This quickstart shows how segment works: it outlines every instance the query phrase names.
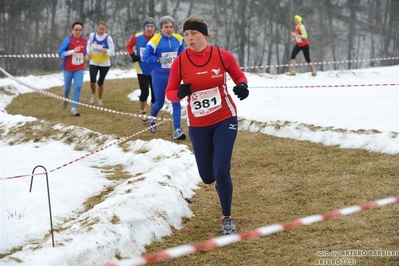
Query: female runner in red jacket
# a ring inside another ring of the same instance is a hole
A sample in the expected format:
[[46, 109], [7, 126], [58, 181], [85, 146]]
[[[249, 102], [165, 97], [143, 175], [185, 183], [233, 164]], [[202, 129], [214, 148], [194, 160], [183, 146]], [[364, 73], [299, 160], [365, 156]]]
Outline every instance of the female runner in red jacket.
[[207, 23], [200, 17], [194, 17], [183, 20], [183, 35], [188, 48], [175, 59], [172, 65], [166, 91], [166, 98], [172, 102], [179, 101], [187, 96], [188, 105], [187, 110], [189, 134], [193, 147], [199, 173], [204, 183], [210, 184], [216, 181], [216, 186], [222, 209], [222, 235], [237, 233], [235, 223], [231, 217], [231, 211], [233, 188], [230, 172], [233, 147], [237, 134], [238, 127], [237, 110], [226, 84], [226, 78], [227, 72], [237, 85], [232, 89], [240, 100], [247, 98], [249, 94], [246, 77], [237, 64], [236, 60], [230, 52], [207, 44], [207, 40], [212, 37], [212, 33], [208, 32]]

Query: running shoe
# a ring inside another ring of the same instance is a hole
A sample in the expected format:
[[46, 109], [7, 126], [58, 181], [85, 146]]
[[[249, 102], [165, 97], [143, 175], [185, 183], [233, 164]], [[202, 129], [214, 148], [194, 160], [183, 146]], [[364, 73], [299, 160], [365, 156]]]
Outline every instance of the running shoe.
[[141, 115], [141, 121], [144, 125], [148, 125], [148, 119], [146, 114], [145, 116], [146, 112], [147, 111], [143, 111], [143, 110], [138, 113]]
[[62, 102], [62, 108], [65, 109], [66, 109], [67, 105], [68, 102], [64, 100]]
[[149, 131], [152, 133], [156, 133], [156, 120], [154, 119], [150, 119], [149, 124]]
[[90, 104], [93, 104], [95, 101], [95, 95], [92, 94], [92, 95], [90, 99]]
[[222, 220], [222, 235], [227, 235], [236, 234], [236, 228], [234, 220], [230, 217], [223, 217]]
[[186, 139], [186, 135], [184, 134], [180, 128], [178, 128], [177, 130], [176, 128], [173, 138], [175, 140], [182, 140]]
[[149, 122], [147, 118], [147, 116], [142, 116], [141, 122], [143, 123], [141, 124], [148, 125], [149, 123]]
[[71, 111], [71, 116], [80, 116], [80, 115], [76, 108], [72, 108]]

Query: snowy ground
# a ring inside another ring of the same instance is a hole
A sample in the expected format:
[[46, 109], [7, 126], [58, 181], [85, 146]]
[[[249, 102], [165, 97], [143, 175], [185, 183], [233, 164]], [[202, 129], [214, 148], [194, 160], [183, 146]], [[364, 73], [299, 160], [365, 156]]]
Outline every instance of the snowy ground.
[[[116, 145], [117, 140], [83, 128], [56, 126], [58, 132], [71, 134], [75, 141], [68, 145], [62, 137], [13, 145], [18, 135], [13, 134], [22, 124], [35, 122], [45, 127], [45, 121], [38, 121], [34, 118], [7, 114], [5, 107], [20, 93], [32, 93], [31, 89], [19, 84], [10, 78], [0, 79], [0, 132], [4, 132], [1, 137], [0, 144], [1, 235], [0, 254], [12, 253], [0, 260], [1, 265], [99, 265], [114, 261], [116, 255], [126, 258], [138, 257], [145, 251], [143, 246], [172, 233], [171, 226], [178, 229], [182, 227], [181, 219], [193, 215], [186, 200], [194, 195], [200, 181], [193, 156], [187, 146], [160, 139], [154, 139], [150, 141], [130, 140], [127, 153]], [[355, 70], [319, 72], [313, 79], [308, 72], [292, 77], [284, 75], [262, 75], [248, 74], [250, 95], [245, 101], [236, 101], [240, 120], [240, 129], [300, 140], [306, 140], [325, 144], [391, 154], [399, 154], [399, 86], [369, 86], [355, 87], [349, 85], [372, 84], [399, 84], [399, 66]], [[78, 161], [50, 173], [51, 203], [54, 228], [55, 249], [51, 239], [46, 184], [43, 175], [35, 176], [32, 190], [29, 194], [30, 174], [36, 165], [44, 165], [49, 172], [74, 160]], [[39, 89], [63, 85], [62, 73], [53, 75], [20, 77], [18, 79]], [[132, 177], [123, 181], [117, 182], [106, 179], [105, 167], [111, 168], [121, 163]], [[99, 204], [87, 211], [83, 209], [83, 201], [105, 190], [110, 191]], [[132, 78], [136, 76], [130, 70], [111, 69], [106, 79]], [[97, 148], [90, 137], [93, 133], [103, 138], [110, 147], [99, 152], [86, 156]], [[82, 143], [94, 149], [78, 151], [73, 148]], [[137, 102], [139, 92], [135, 91], [125, 97]], [[164, 110], [172, 110], [167, 103]], [[85, 72], [85, 81], [90, 79]], [[24, 177], [8, 179], [20, 175]]]

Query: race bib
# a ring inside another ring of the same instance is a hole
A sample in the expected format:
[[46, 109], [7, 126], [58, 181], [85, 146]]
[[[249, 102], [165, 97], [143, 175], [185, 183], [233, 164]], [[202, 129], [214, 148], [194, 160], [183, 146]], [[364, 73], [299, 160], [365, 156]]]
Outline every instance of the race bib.
[[171, 66], [173, 62], [177, 56], [177, 52], [164, 52], [163, 54], [162, 52], [162, 57], [165, 58], [167, 58], [167, 62], [162, 64], [161, 63], [162, 68], [171, 68]]
[[80, 65], [84, 63], [84, 57], [83, 53], [76, 53], [72, 54], [72, 64], [75, 65]]
[[102, 55], [102, 50], [103, 46], [98, 44], [94, 44], [94, 42], [91, 46], [91, 53], [95, 55]]
[[140, 47], [140, 57], [142, 57], [144, 53], [145, 49], [145, 47]]
[[216, 87], [214, 88], [208, 89], [195, 92], [192, 93], [190, 97], [190, 103], [191, 111], [195, 117], [202, 117], [210, 114], [216, 111], [222, 107], [221, 95], [220, 94], [219, 89], [220, 88]]
[[297, 43], [302, 43], [302, 38], [301, 38], [297, 36], [296, 35], [295, 39]]

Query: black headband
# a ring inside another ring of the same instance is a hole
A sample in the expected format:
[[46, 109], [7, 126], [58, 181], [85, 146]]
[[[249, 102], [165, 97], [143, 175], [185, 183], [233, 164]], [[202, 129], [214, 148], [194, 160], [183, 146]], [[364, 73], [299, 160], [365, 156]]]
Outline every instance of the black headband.
[[208, 36], [208, 28], [206, 24], [204, 23], [192, 21], [193, 22], [186, 22], [183, 27], [183, 32], [185, 32], [187, 30], [195, 30], [201, 32], [203, 35]]

